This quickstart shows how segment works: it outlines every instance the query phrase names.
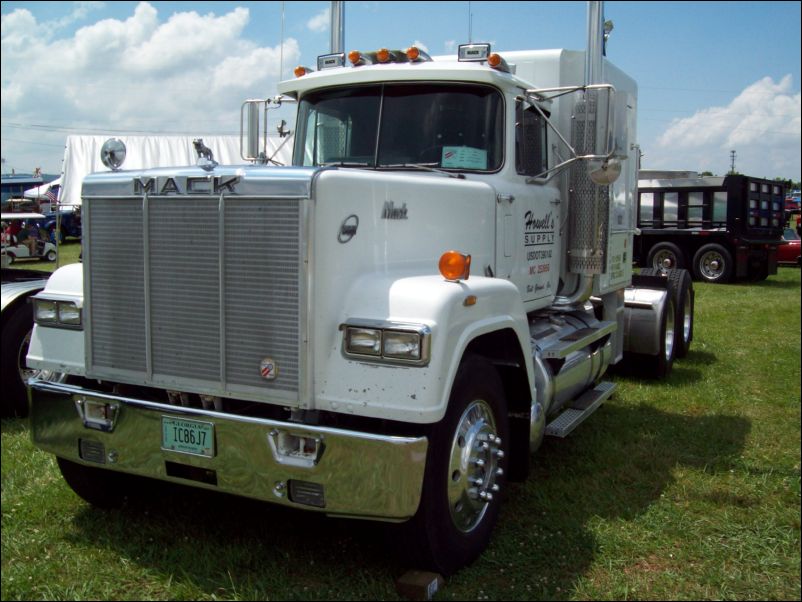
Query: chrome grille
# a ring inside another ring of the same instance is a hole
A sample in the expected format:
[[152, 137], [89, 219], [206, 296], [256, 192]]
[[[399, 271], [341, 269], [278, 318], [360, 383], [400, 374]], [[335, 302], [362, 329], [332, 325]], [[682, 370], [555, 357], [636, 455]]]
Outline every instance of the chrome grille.
[[[90, 376], [225, 396], [241, 394], [252, 399], [267, 391], [296, 400], [300, 388], [301, 220], [302, 199], [225, 198], [174, 196], [131, 199], [93, 197], [84, 200], [88, 225], [86, 255], [89, 289], [87, 293], [90, 346]], [[268, 357], [279, 367], [276, 380], [263, 380], [259, 364]]]

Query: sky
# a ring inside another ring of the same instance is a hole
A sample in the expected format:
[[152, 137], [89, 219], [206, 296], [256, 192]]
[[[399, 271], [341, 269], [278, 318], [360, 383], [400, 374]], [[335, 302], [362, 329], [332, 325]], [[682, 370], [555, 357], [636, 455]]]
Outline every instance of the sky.
[[[315, 66], [317, 56], [330, 52], [329, 2], [126, 2], [3, 2], [0, 6], [2, 16], [0, 64], [0, 118], [3, 171], [30, 172], [36, 167], [53, 174], [60, 173], [67, 134], [121, 135], [126, 134], [239, 135], [240, 106], [245, 99], [274, 97], [278, 80], [292, 77], [292, 69], [299, 64]], [[662, 2], [606, 1], [604, 16], [615, 24], [607, 47], [607, 58], [635, 79], [639, 87], [638, 140], [644, 154], [642, 168], [709, 171], [722, 176], [731, 168], [731, 150], [735, 150], [735, 170], [756, 177], [800, 179], [800, 55], [800, 2]], [[420, 45], [434, 55], [453, 54], [458, 43], [491, 42], [494, 51], [557, 48], [583, 49], [585, 45], [586, 2], [346, 2], [345, 7], [345, 50]], [[288, 106], [282, 118], [295, 122]]]

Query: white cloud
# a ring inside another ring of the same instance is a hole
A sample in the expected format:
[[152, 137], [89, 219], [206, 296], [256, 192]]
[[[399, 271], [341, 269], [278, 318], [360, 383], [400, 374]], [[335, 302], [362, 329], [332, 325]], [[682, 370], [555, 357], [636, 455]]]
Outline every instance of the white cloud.
[[328, 31], [330, 24], [330, 8], [326, 8], [307, 21], [307, 28], [313, 32], [320, 33]]
[[788, 74], [777, 84], [768, 76], [749, 86], [727, 106], [703, 109], [690, 117], [674, 120], [668, 128], [657, 140], [654, 149], [646, 149], [647, 156], [644, 167], [707, 170], [722, 174], [729, 170], [729, 151], [737, 150], [736, 168], [739, 172], [755, 176], [800, 178], [801, 114], [801, 97], [799, 92], [792, 92], [792, 78]]
[[453, 40], [445, 40], [444, 45], [445, 53], [450, 54], [455, 53], [457, 49], [457, 44], [456, 40], [451, 39]]
[[[127, 19], [105, 19], [77, 30], [71, 37], [58, 37], [58, 33], [44, 27], [30, 12], [21, 8], [3, 16], [1, 45], [2, 83], [3, 156], [22, 172], [39, 163], [43, 149], [29, 146], [15, 147], [14, 140], [25, 139], [41, 146], [59, 147], [67, 133], [131, 133], [238, 134], [239, 112], [243, 99], [273, 96], [279, 76], [281, 45], [263, 46], [243, 37], [250, 15], [246, 8], [233, 7], [227, 13], [201, 15], [192, 10], [161, 18], [156, 7], [147, 2], [141, 2]], [[284, 69], [301, 61], [298, 40], [287, 38], [283, 50]], [[45, 124], [48, 128], [17, 128], [18, 125]], [[19, 159], [24, 149], [35, 158]], [[88, 8], [79, 6], [74, 15]]]

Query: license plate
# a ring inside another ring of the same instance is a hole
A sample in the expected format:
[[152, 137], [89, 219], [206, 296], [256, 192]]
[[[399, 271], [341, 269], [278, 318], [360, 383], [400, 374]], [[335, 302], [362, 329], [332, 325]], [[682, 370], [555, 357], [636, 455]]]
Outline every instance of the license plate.
[[214, 457], [215, 453], [214, 442], [214, 424], [212, 423], [162, 416], [162, 449], [176, 452], [209, 457]]

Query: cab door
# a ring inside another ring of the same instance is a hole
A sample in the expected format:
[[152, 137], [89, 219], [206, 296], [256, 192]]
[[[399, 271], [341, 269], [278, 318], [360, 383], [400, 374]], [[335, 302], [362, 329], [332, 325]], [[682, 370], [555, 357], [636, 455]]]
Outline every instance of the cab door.
[[546, 123], [538, 111], [525, 101], [518, 99], [515, 105], [515, 178], [506, 195], [499, 195], [499, 210], [503, 226], [502, 233], [504, 253], [508, 262], [508, 273], [499, 275], [509, 278], [519, 289], [525, 302], [542, 300], [544, 305], [549, 304], [556, 294], [559, 284], [559, 260], [562, 236], [562, 208], [560, 192], [554, 181], [548, 183], [543, 175], [548, 167], [548, 144]]

